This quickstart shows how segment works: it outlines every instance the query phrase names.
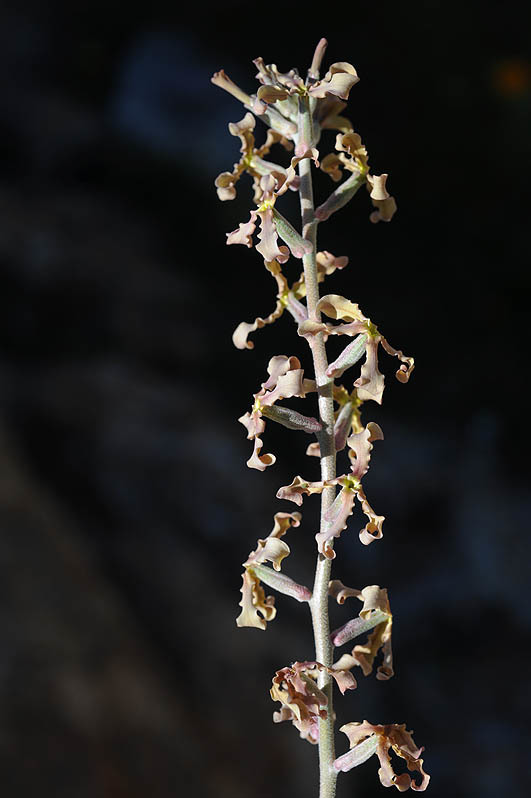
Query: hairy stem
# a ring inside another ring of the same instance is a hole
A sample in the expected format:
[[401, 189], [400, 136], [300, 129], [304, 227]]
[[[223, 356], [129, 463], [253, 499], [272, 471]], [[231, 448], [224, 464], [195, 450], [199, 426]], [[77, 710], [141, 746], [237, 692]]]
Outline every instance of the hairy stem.
[[[336, 475], [334, 433], [333, 380], [326, 375], [328, 364], [323, 334], [311, 336], [311, 347], [318, 393], [319, 416], [323, 428], [318, 436], [320, 445], [321, 480], [332, 480]], [[309, 320], [320, 321], [320, 314], [317, 309], [319, 298], [316, 257], [316, 237], [317, 223], [315, 219], [311, 167], [311, 159], [304, 159], [299, 164], [300, 185], [299, 189], [301, 208], [303, 237], [312, 243], [312, 252], [303, 258]], [[333, 664], [328, 611], [328, 586], [330, 578], [331, 560], [318, 554], [312, 599], [310, 603], [316, 651], [316, 660], [329, 667]], [[319, 721], [320, 798], [334, 798], [337, 775], [332, 766], [335, 757], [334, 734], [334, 717], [332, 699], [332, 679], [326, 672], [319, 672], [319, 685], [328, 697], [327, 718]], [[324, 530], [324, 515], [335, 499], [335, 488], [331, 487], [322, 492], [320, 530]], [[301, 131], [311, 130], [310, 108], [307, 98], [300, 98]]]

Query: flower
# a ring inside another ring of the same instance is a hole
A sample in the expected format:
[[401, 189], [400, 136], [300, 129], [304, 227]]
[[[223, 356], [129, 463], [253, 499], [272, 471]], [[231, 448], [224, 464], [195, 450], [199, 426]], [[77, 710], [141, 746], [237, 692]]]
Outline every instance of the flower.
[[[382, 785], [386, 787], [395, 786], [401, 793], [409, 788], [415, 791], [424, 791], [428, 786], [430, 777], [423, 769], [423, 761], [420, 756], [424, 749], [417, 747], [412, 737], [412, 732], [406, 731], [405, 724], [374, 725], [365, 720], [361, 723], [353, 722], [343, 726], [339, 729], [348, 736], [350, 744], [350, 750], [335, 760], [333, 764], [334, 769], [339, 772], [346, 772], [364, 762], [374, 754], [378, 757], [380, 764], [378, 774]], [[397, 775], [392, 767], [390, 755], [390, 749], [398, 756], [405, 760], [409, 771], [415, 771], [421, 773], [421, 779], [419, 783], [415, 782], [407, 773]]]
[[291, 667], [286, 667], [278, 670], [272, 680], [273, 684], [270, 692], [272, 699], [281, 703], [281, 711], [273, 713], [273, 722], [278, 723], [289, 719], [299, 731], [302, 738], [315, 745], [319, 740], [319, 719], [327, 718], [327, 709], [328, 699], [325, 693], [317, 686], [316, 678], [319, 671], [328, 673], [334, 678], [342, 694], [349, 689], [355, 689], [357, 684], [355, 679], [350, 672], [334, 670], [316, 661], [294, 662]]
[[[249, 222], [239, 224], [238, 228], [227, 235], [227, 244], [242, 244], [250, 248], [253, 246], [253, 235], [256, 228], [257, 216], [260, 220], [260, 232], [258, 236], [260, 243], [255, 249], [263, 256], [265, 262], [276, 260], [280, 263], [284, 263], [289, 257], [289, 252], [299, 259], [313, 250], [311, 242], [303, 238], [287, 220], [274, 207], [277, 198], [284, 192], [295, 177], [295, 169], [291, 167], [287, 170], [288, 176], [280, 185], [274, 174], [263, 175], [259, 180], [260, 195], [257, 209], [251, 211]], [[288, 246], [278, 246], [277, 241], [279, 236]], [[304, 157], [311, 157], [305, 155], [300, 157], [296, 157], [291, 160], [297, 162]]]
[[[256, 124], [254, 116], [248, 112], [239, 122], [229, 123], [228, 128], [232, 136], [240, 137], [242, 155], [238, 163], [234, 165], [232, 172], [222, 172], [216, 179], [215, 183], [219, 199], [223, 201], [235, 199], [236, 195], [235, 185], [245, 171], [252, 175], [255, 201], [259, 202], [262, 195], [262, 190], [260, 186], [260, 177], [269, 174], [273, 174], [279, 182], [285, 181], [287, 177], [287, 169], [277, 164], [264, 160], [264, 156], [269, 153], [271, 146], [275, 143], [280, 143], [288, 150], [293, 148], [292, 143], [278, 132], [271, 129], [267, 131], [266, 142], [259, 148], [255, 148], [255, 138], [253, 132]], [[290, 180], [290, 188], [294, 190], [298, 188], [298, 178]]]
[[[263, 444], [260, 436], [265, 430], [264, 416], [269, 417], [287, 426], [311, 433], [318, 432], [321, 428], [320, 422], [315, 418], [303, 416], [295, 411], [291, 411], [287, 408], [273, 408], [274, 403], [281, 399], [293, 397], [303, 397], [309, 392], [315, 390], [315, 385], [313, 381], [304, 379], [300, 362], [297, 357], [275, 356], [269, 361], [268, 368], [269, 379], [263, 383], [260, 390], [254, 396], [254, 403], [251, 413], [247, 412], [237, 420], [246, 427], [248, 433], [247, 438], [254, 441], [254, 447], [252, 456], [247, 462], [248, 467], [263, 471], [267, 467], [273, 465], [277, 458], [272, 454], [260, 454]], [[281, 413], [283, 409], [287, 414]]]
[[[236, 621], [238, 627], [245, 626], [259, 628], [265, 630], [267, 622], [273, 620], [276, 615], [276, 610], [273, 596], [266, 597], [260, 582], [261, 577], [266, 583], [272, 581], [268, 579], [268, 570], [263, 564], [268, 561], [272, 563], [274, 570], [271, 574], [280, 571], [282, 560], [290, 554], [289, 546], [281, 539], [291, 526], [300, 526], [301, 514], [297, 512], [291, 513], [280, 512], [275, 514], [273, 530], [265, 539], [259, 539], [255, 550], [251, 552], [244, 563], [243, 582], [241, 590], [242, 596], [240, 603], [242, 610]], [[281, 575], [285, 578], [280, 580], [273, 578], [271, 586], [291, 595], [301, 601], [307, 601], [311, 596], [309, 589], [294, 582], [288, 577]]]
[[334, 668], [349, 670], [356, 666], [360, 666], [365, 677], [372, 672], [375, 658], [381, 649], [383, 657], [382, 664], [377, 668], [376, 678], [380, 680], [389, 680], [394, 674], [391, 640], [392, 626], [392, 615], [386, 590], [376, 585], [367, 586], [361, 591], [354, 591], [345, 587], [340, 583], [341, 588], [337, 589], [332, 581], [329, 586], [329, 594], [335, 596], [339, 603], [350, 595], [355, 595], [363, 604], [358, 617], [349, 621], [331, 634], [330, 638], [333, 645], [337, 647], [342, 645], [372, 629], [365, 644], [357, 644], [350, 654], [345, 654], [334, 664]]

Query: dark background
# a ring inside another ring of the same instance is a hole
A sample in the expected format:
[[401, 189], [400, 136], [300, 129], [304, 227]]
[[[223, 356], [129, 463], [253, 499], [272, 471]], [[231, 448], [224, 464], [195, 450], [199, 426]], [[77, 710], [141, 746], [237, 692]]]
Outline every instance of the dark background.
[[[236, 159], [238, 146], [225, 127], [243, 116], [241, 105], [208, 82], [221, 66], [249, 92], [255, 87], [253, 57], [305, 71], [320, 35], [330, 39], [326, 61], [351, 60], [362, 80], [352, 91], [349, 116], [368, 147], [374, 172], [386, 171], [400, 209], [391, 224], [370, 225], [368, 199], [361, 195], [320, 230], [320, 247], [351, 258], [347, 270], [331, 277], [328, 290], [348, 295], [377, 322], [392, 344], [416, 356], [417, 368], [407, 387], [393, 380], [394, 361], [381, 357], [388, 375], [385, 405], [365, 405], [364, 419], [379, 421], [387, 437], [375, 450], [365, 489], [374, 508], [387, 516], [384, 541], [362, 548], [354, 530], [339, 541], [335, 575], [354, 587], [377, 582], [389, 589], [394, 616], [395, 678], [386, 683], [360, 677], [358, 689], [337, 702], [338, 721], [405, 722], [424, 746], [431, 796], [525, 796], [530, 696], [526, 650], [531, 622], [525, 540], [530, 509], [525, 380], [529, 294], [528, 231], [530, 68], [523, 54], [528, 31], [517, 4], [428, 2], [331, 5], [225, 3], [184, 9], [158, 0], [137, 7], [113, 0], [65, 4], [37, 1], [3, 3], [0, 10], [0, 380], [0, 751], [2, 794], [7, 798], [174, 798], [259, 798], [316, 795], [316, 751], [291, 726], [271, 724], [270, 678], [277, 668], [314, 655], [305, 607], [278, 598], [278, 617], [266, 632], [236, 628], [242, 559], [271, 528], [273, 511], [294, 509], [273, 497], [298, 472], [316, 479], [316, 461], [304, 459], [305, 437], [267, 427], [266, 450], [278, 453], [278, 464], [263, 474], [245, 468], [251, 447], [235, 418], [247, 410], [272, 354], [307, 355], [288, 318], [254, 335], [256, 349], [239, 353], [230, 344], [233, 327], [273, 308], [273, 284], [253, 250], [224, 246], [224, 234], [246, 219], [250, 193], [244, 184], [235, 203], [218, 203], [212, 181]], [[317, 499], [306, 500], [303, 527], [290, 533], [289, 574], [311, 583]], [[383, 795], [374, 759], [339, 780], [338, 797]], [[295, 198], [287, 197], [282, 211], [297, 221]], [[316, 181], [322, 199], [333, 186], [324, 175]], [[338, 626], [349, 616], [346, 606], [333, 612]], [[300, 265], [292, 259], [285, 269], [292, 280]]]

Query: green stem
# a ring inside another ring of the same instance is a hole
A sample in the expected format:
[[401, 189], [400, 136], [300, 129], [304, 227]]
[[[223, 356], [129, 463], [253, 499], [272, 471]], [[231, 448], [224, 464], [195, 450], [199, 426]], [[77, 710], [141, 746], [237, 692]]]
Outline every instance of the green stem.
[[[323, 428], [318, 436], [321, 453], [321, 480], [332, 480], [336, 475], [334, 433], [333, 380], [326, 375], [328, 364], [324, 336], [320, 333], [310, 337], [310, 342], [318, 391], [319, 417]], [[320, 314], [317, 308], [319, 297], [316, 257], [316, 236], [317, 222], [314, 215], [313, 191], [310, 159], [304, 159], [299, 164], [300, 185], [299, 190], [302, 220], [303, 238], [311, 242], [313, 250], [303, 258], [309, 320], [320, 321]], [[330, 580], [331, 560], [318, 554], [312, 598], [310, 602], [317, 660], [328, 667], [332, 666], [332, 647], [330, 641], [330, 629], [328, 613], [328, 585]], [[332, 766], [335, 757], [334, 734], [334, 716], [332, 698], [332, 679], [325, 671], [319, 674], [319, 685], [328, 697], [327, 718], [319, 721], [320, 798], [335, 798], [337, 774]], [[311, 128], [310, 111], [308, 97], [301, 97], [299, 114], [301, 135]], [[335, 499], [335, 488], [331, 487], [322, 492], [320, 529], [324, 532], [324, 515]]]

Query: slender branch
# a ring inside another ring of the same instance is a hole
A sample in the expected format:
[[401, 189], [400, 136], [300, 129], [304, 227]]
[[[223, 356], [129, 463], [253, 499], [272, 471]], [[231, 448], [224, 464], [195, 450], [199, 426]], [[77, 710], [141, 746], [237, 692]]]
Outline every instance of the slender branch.
[[[311, 337], [311, 347], [318, 393], [319, 416], [323, 428], [318, 436], [321, 454], [321, 480], [332, 480], [336, 475], [334, 433], [333, 380], [326, 375], [328, 364], [324, 339], [322, 333]], [[316, 257], [316, 236], [317, 222], [314, 215], [313, 191], [310, 159], [303, 159], [299, 164], [300, 185], [299, 190], [301, 209], [303, 237], [312, 243], [312, 252], [303, 257], [303, 262], [309, 318], [315, 321], [320, 321], [320, 314], [317, 308], [319, 297]], [[330, 578], [331, 560], [318, 554], [312, 598], [310, 602], [317, 660], [328, 667], [332, 666], [332, 648], [330, 642], [330, 628], [328, 614], [328, 586]], [[325, 670], [319, 673], [319, 685], [328, 696], [327, 718], [319, 721], [320, 798], [334, 798], [337, 774], [332, 765], [335, 758], [334, 733], [334, 718], [332, 698], [332, 679]], [[299, 109], [302, 124], [298, 127], [302, 135], [311, 128], [310, 108], [307, 97], [301, 97]], [[324, 532], [324, 515], [335, 499], [335, 488], [327, 488], [322, 492], [320, 529]]]

